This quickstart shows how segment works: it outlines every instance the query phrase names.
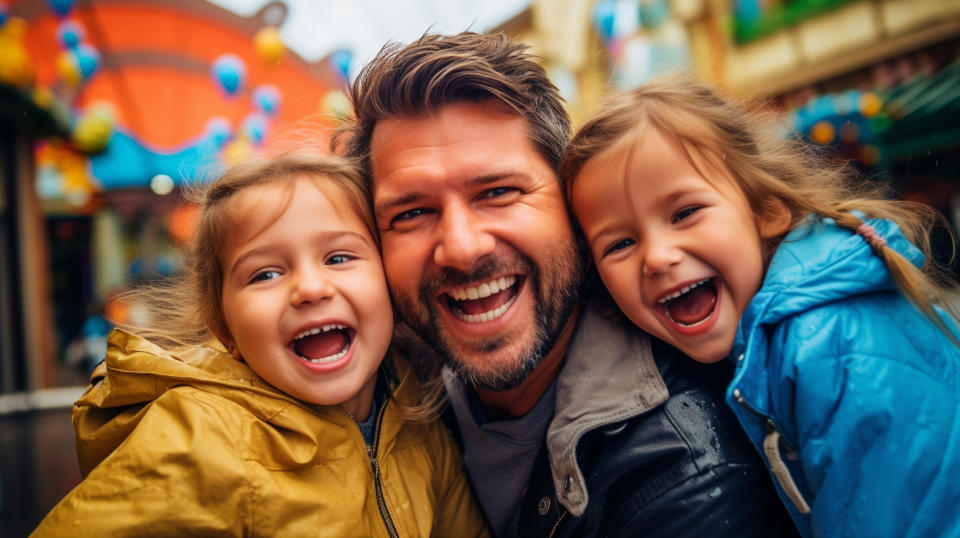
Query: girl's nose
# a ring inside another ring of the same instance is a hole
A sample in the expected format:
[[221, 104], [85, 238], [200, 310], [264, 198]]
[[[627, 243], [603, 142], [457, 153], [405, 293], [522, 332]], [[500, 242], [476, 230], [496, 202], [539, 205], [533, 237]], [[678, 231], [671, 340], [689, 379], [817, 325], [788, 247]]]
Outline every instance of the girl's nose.
[[297, 272], [295, 279], [294, 287], [291, 294], [291, 301], [294, 306], [316, 303], [333, 297], [336, 292], [336, 288], [332, 283], [327, 275], [320, 269], [304, 269]]
[[643, 242], [644, 255], [643, 262], [643, 274], [649, 277], [660, 276], [669, 272], [672, 267], [680, 263], [683, 258], [683, 251], [668, 237], [660, 237], [658, 238], [646, 237]]
[[482, 259], [493, 251], [496, 243], [495, 237], [487, 231], [482, 218], [475, 215], [467, 208], [460, 205], [444, 208], [437, 231], [439, 235], [434, 253], [434, 261], [438, 266], [456, 269], [464, 273], [470, 273]]

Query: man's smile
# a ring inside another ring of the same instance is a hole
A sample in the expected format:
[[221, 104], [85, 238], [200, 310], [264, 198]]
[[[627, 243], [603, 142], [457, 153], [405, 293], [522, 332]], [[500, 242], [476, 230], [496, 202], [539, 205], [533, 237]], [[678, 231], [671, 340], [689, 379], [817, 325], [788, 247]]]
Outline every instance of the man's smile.
[[500, 277], [477, 285], [460, 287], [449, 291], [441, 295], [441, 300], [458, 319], [470, 323], [486, 322], [494, 320], [502, 316], [513, 303], [524, 279], [518, 279], [517, 275], [509, 275]]

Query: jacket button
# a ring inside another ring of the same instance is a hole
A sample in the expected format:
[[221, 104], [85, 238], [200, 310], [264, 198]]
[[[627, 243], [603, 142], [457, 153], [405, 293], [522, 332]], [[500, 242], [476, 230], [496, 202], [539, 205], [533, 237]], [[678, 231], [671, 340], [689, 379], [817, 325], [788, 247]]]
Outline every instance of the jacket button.
[[538, 513], [542, 516], [546, 515], [549, 511], [551, 503], [550, 499], [545, 496], [539, 500], [538, 505]]
[[733, 395], [737, 401], [742, 403], [743, 402], [743, 398], [739, 389], [734, 389], [733, 394]]
[[563, 487], [563, 488], [565, 492], [569, 492], [572, 482], [572, 477], [568, 475], [564, 480]]
[[738, 362], [743, 360], [744, 359], [744, 355], [742, 352], [740, 355], [739, 353], [738, 359], [737, 357]]

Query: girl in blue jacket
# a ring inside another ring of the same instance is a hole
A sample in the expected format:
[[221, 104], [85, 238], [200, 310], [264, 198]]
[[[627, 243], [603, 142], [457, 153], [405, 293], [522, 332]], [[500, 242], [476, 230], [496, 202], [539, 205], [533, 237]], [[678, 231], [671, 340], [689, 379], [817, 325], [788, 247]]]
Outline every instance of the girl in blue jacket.
[[929, 232], [937, 213], [925, 205], [885, 199], [880, 189], [818, 159], [808, 147], [761, 128], [764, 117], [722, 97], [687, 77], [654, 81], [626, 95], [615, 97], [573, 138], [566, 163], [567, 194], [604, 283], [625, 315], [636, 325], [705, 364], [730, 357], [737, 367], [726, 397], [756, 447], [765, 457], [782, 499], [804, 536], [960, 536], [960, 350], [954, 321], [940, 310], [949, 289], [930, 256]]

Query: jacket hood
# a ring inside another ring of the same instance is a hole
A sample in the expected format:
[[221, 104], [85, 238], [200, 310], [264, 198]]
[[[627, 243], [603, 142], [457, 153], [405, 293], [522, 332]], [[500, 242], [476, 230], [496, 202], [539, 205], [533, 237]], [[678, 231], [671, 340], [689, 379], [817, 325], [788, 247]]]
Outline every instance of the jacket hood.
[[[763, 324], [775, 324], [788, 317], [820, 305], [879, 290], [893, 290], [898, 289], [883, 260], [875, 254], [864, 238], [850, 230], [836, 226], [833, 219], [810, 217], [790, 233], [778, 247], [767, 270], [762, 287], [744, 312], [734, 347], [735, 353], [744, 348], [743, 335], [745, 330]], [[865, 219], [866, 223], [874, 227], [878, 235], [884, 238], [888, 247], [892, 248], [918, 267], [924, 264], [924, 255], [903, 234], [898, 225], [891, 221], [880, 219]], [[824, 244], [833, 246], [825, 249]]]

